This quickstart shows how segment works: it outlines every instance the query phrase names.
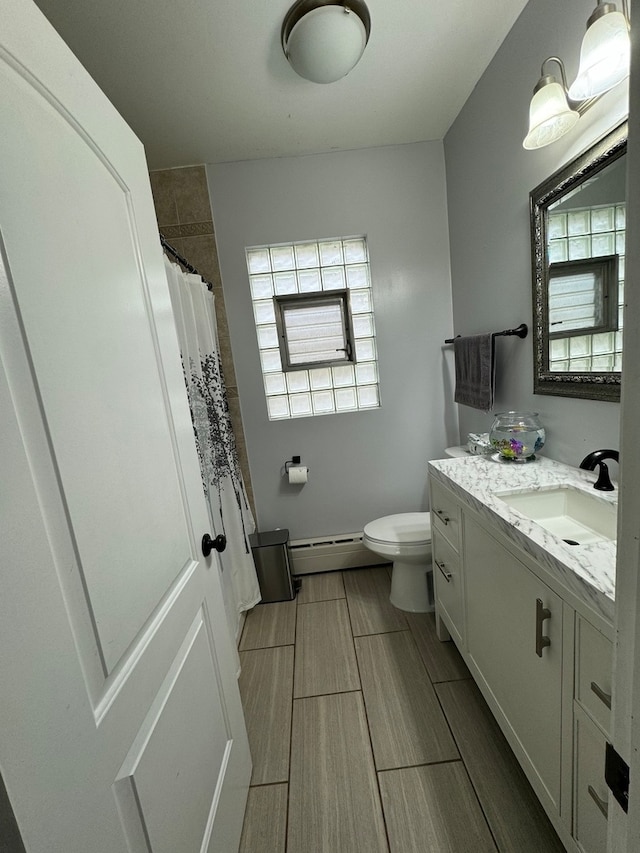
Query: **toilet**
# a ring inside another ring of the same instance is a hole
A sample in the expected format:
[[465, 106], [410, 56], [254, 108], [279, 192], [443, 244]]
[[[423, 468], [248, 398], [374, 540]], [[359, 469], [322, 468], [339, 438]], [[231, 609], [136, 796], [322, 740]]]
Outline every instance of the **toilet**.
[[[432, 612], [434, 608], [433, 581], [431, 551], [431, 529], [430, 514], [426, 512], [413, 512], [386, 516], [370, 522], [364, 526], [363, 544], [370, 550], [378, 555], [393, 561], [390, 601], [396, 608], [409, 612]], [[453, 457], [467, 456], [466, 448], [462, 447], [446, 448], [445, 455]]]
[[374, 553], [393, 561], [390, 601], [396, 607], [407, 612], [428, 612], [434, 610], [433, 587], [431, 564], [431, 529], [430, 514], [426, 512], [413, 512], [382, 517], [366, 524], [364, 528], [363, 543]]

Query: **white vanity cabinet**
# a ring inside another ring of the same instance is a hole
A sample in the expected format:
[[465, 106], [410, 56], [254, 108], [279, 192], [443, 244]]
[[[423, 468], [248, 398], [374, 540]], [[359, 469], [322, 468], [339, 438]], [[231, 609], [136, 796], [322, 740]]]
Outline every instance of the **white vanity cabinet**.
[[436, 615], [439, 638], [452, 637], [569, 853], [606, 853], [608, 790], [604, 781], [604, 751], [609, 730], [612, 648], [612, 625], [566, 590], [558, 578], [509, 536], [509, 526], [494, 524], [472, 504], [432, 477], [430, 481]]

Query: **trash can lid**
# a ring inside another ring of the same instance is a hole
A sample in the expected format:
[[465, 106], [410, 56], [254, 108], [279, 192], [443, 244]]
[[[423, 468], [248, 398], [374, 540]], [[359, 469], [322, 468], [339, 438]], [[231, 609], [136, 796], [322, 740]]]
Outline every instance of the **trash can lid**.
[[249, 535], [249, 543], [252, 548], [267, 547], [287, 544], [289, 537], [289, 530], [284, 528], [263, 532], [257, 532]]

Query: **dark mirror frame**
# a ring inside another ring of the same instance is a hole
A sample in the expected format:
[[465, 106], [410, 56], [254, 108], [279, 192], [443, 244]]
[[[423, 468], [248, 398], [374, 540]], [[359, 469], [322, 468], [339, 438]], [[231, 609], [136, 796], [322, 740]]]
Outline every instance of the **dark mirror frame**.
[[530, 210], [532, 253], [533, 303], [534, 390], [534, 394], [566, 396], [607, 401], [620, 401], [621, 372], [597, 373], [551, 372], [548, 366], [549, 341], [548, 298], [549, 265], [547, 255], [547, 212], [549, 207], [626, 153], [628, 126], [626, 120], [586, 151], [545, 180], [530, 193]]

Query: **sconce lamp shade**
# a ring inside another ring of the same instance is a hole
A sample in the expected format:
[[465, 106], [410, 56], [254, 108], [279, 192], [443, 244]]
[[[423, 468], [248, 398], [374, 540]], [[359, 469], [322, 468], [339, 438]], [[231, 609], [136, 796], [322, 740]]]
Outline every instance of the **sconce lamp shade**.
[[603, 3], [597, 7], [588, 22], [588, 27], [582, 43], [578, 76], [569, 89], [569, 98], [574, 101], [580, 101], [601, 95], [623, 80], [629, 75], [630, 59], [630, 40], [627, 21], [623, 13], [616, 11], [615, 4]]
[[347, 6], [333, 0], [299, 0], [288, 12], [282, 28], [282, 44], [285, 56], [296, 73], [308, 80], [318, 83], [331, 83], [347, 75], [361, 58], [367, 43], [370, 31], [370, 16], [363, 0], [356, 0]]
[[[587, 31], [582, 42], [578, 75], [572, 86], [568, 88], [564, 64], [558, 56], [551, 56], [544, 60], [541, 70], [541, 77], [536, 86], [530, 106], [529, 131], [523, 142], [524, 149], [537, 149], [554, 142], [570, 130], [584, 113], [605, 93], [629, 76], [630, 64], [630, 29], [628, 0], [621, 0], [623, 12], [618, 12], [614, 3], [607, 0], [597, 0], [598, 4], [587, 22]], [[545, 64], [555, 62], [559, 67], [562, 85], [554, 77], [545, 73]]]
[[555, 141], [571, 129], [577, 122], [579, 118], [579, 113], [569, 107], [565, 91], [563, 87], [554, 76], [548, 75], [541, 78], [534, 91], [530, 106], [529, 131], [523, 142], [523, 148], [530, 150], [543, 147]]

